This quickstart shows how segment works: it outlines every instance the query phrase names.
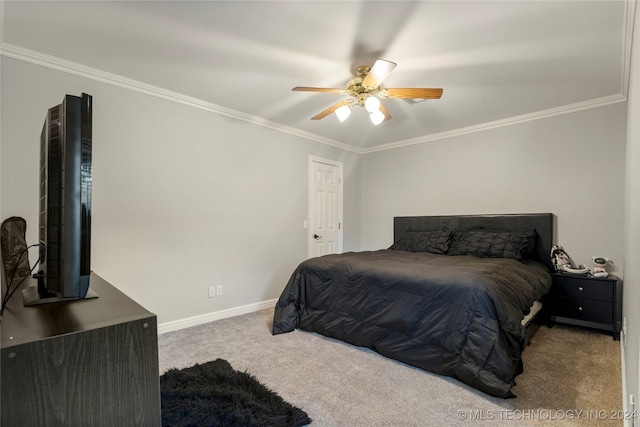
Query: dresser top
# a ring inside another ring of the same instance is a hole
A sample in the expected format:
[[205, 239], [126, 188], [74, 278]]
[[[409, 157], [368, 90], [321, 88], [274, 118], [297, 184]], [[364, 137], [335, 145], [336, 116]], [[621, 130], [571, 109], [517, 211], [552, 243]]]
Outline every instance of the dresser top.
[[[62, 335], [110, 326], [128, 321], [138, 320], [146, 318], [155, 318], [155, 316], [92, 271], [90, 278], [90, 289], [97, 294], [98, 298], [49, 303], [24, 308], [21, 289], [14, 294], [5, 309], [0, 325], [0, 338], [1, 348], [5, 348]], [[24, 288], [36, 285], [36, 279], [29, 279], [20, 287]]]

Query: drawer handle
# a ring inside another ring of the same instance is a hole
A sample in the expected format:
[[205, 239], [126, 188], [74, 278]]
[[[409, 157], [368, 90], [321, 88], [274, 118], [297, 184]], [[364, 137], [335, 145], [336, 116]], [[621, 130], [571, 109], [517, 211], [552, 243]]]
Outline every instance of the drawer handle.
[[583, 311], [583, 308], [582, 307], [578, 307], [579, 312], [580, 311]]
[[578, 289], [581, 293], [582, 291], [583, 293], [584, 289], [583, 287], [579, 287]]

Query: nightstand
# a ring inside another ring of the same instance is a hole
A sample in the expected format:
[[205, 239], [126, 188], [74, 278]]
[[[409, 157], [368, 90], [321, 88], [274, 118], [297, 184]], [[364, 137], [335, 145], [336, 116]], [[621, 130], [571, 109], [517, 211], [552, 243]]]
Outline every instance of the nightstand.
[[619, 340], [622, 323], [622, 280], [610, 274], [607, 278], [600, 278], [584, 275], [559, 273], [552, 275], [552, 286], [549, 296], [548, 302], [551, 308], [551, 323], [556, 322], [594, 328], [612, 332], [613, 340]]

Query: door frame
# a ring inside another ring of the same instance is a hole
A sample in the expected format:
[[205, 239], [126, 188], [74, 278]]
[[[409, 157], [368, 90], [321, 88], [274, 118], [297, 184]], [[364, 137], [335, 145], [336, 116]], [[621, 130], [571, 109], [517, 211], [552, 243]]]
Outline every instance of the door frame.
[[308, 225], [308, 258], [313, 257], [313, 249], [315, 240], [312, 236], [315, 227], [314, 218], [315, 198], [313, 194], [313, 185], [314, 183], [313, 168], [314, 163], [320, 163], [329, 165], [338, 168], [338, 236], [337, 243], [338, 241], [337, 254], [343, 251], [343, 200], [343, 188], [344, 184], [343, 173], [343, 164], [342, 162], [310, 155], [309, 154], [308, 163]]

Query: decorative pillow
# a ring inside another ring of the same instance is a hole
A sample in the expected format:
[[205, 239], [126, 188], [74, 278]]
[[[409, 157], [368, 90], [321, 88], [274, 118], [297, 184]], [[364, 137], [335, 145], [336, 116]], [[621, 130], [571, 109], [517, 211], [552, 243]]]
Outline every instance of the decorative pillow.
[[531, 249], [531, 242], [535, 237], [534, 232], [517, 232], [485, 230], [470, 230], [468, 231], [457, 231], [453, 233], [449, 255], [473, 255], [481, 257], [502, 258], [507, 258], [519, 260], [524, 259]]
[[401, 235], [398, 239], [389, 249], [413, 252], [427, 252], [437, 254], [447, 254], [449, 248], [452, 232], [449, 230], [438, 230], [434, 231], [408, 231]]

